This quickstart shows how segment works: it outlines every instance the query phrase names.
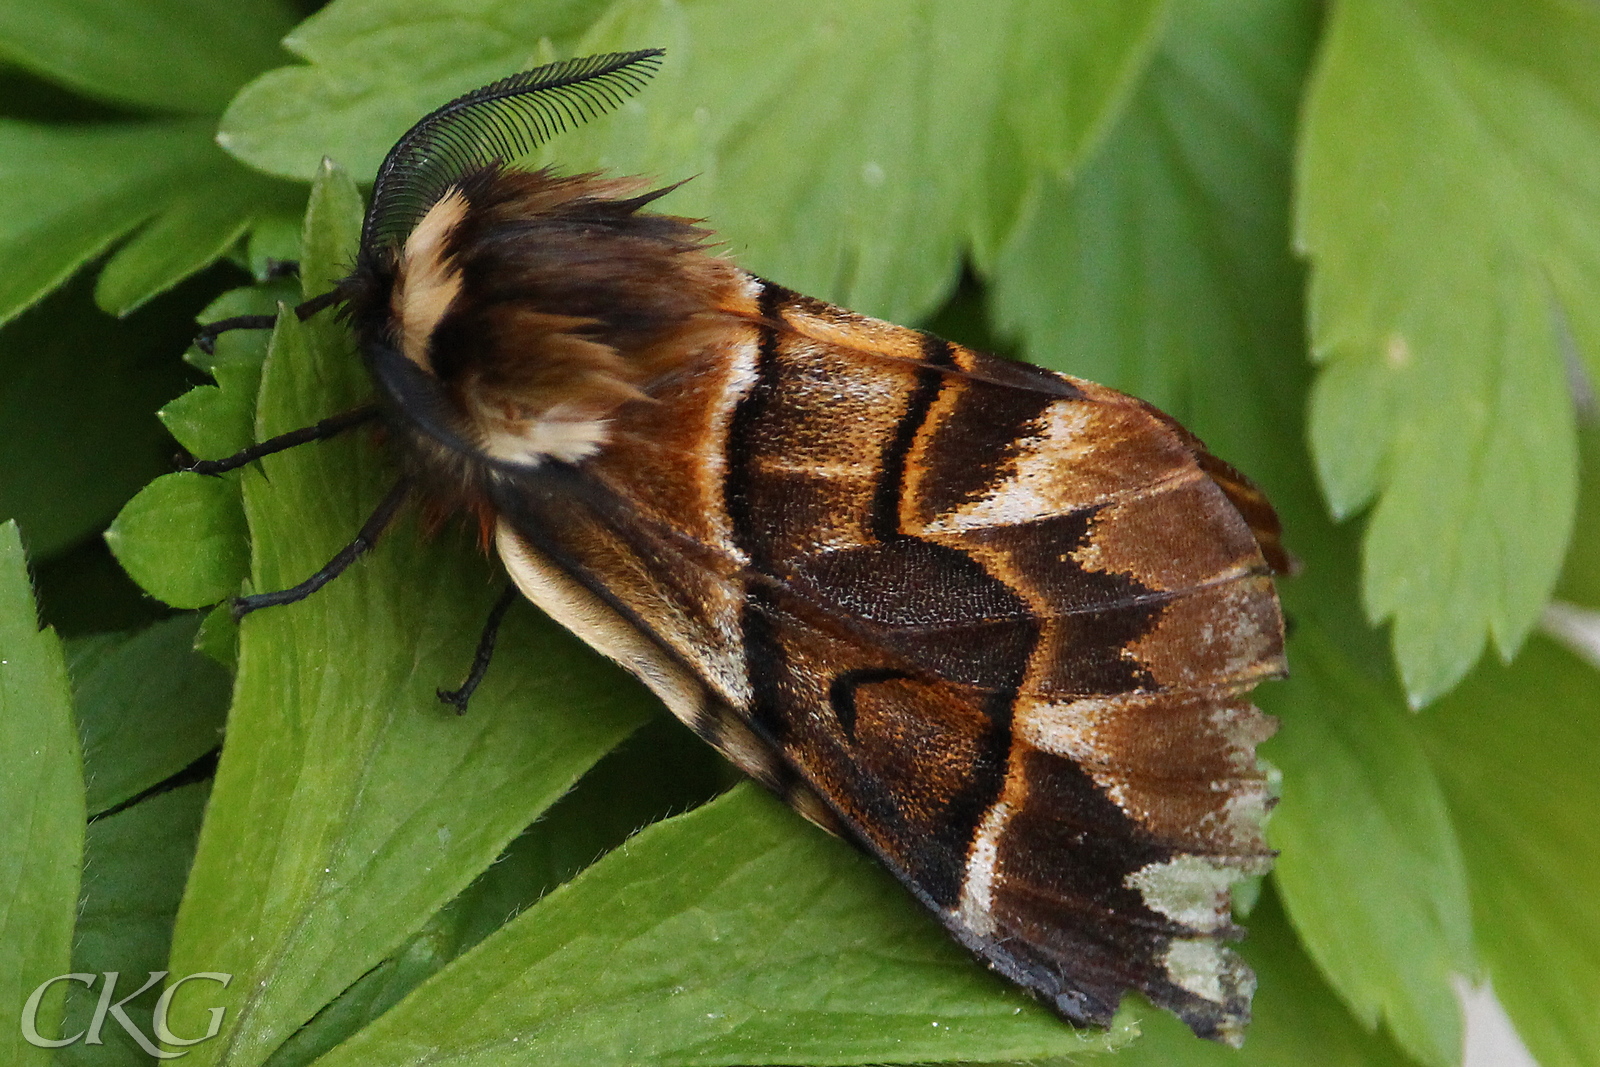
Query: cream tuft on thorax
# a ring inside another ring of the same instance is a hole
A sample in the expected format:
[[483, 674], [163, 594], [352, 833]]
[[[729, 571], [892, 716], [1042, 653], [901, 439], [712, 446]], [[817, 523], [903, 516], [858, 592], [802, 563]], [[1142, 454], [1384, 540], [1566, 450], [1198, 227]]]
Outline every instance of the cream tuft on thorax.
[[533, 417], [520, 413], [509, 405], [501, 404], [498, 409], [474, 396], [473, 420], [481, 436], [480, 444], [486, 454], [495, 460], [521, 466], [537, 466], [547, 458], [569, 463], [576, 463], [598, 452], [610, 439], [609, 419], [598, 417], [569, 405], [557, 405]]
[[391, 309], [399, 328], [400, 349], [405, 358], [431, 374], [434, 370], [428, 357], [429, 345], [434, 332], [460, 294], [463, 286], [461, 269], [448, 251], [448, 243], [468, 211], [468, 200], [460, 189], [452, 189], [437, 201], [421, 219], [403, 246], [391, 299]]

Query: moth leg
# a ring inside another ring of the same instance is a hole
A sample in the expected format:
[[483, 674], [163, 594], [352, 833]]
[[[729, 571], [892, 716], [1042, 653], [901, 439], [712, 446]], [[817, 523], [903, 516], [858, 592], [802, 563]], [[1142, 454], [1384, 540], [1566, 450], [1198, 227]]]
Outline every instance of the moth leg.
[[505, 615], [519, 594], [515, 585], [508, 585], [491, 610], [482, 631], [471, 668], [465, 682], [456, 690], [436, 690], [440, 701], [454, 706], [458, 715], [466, 714], [468, 702], [485, 675], [493, 655], [499, 630]]
[[[259, 314], [234, 316], [203, 325], [192, 343], [207, 355], [214, 354], [216, 338], [223, 333], [241, 329], [271, 329], [275, 325], [276, 315]], [[314, 314], [345, 299], [347, 295], [342, 288], [336, 288], [328, 292], [307, 300], [295, 306], [294, 311], [299, 321], [304, 321]]]
[[297, 602], [309, 596], [338, 576], [374, 545], [408, 495], [410, 487], [409, 480], [402, 478], [389, 492], [363, 525], [354, 539], [346, 545], [325, 565], [306, 580], [291, 588], [235, 598], [231, 603], [231, 613], [236, 621], [254, 610]]
[[313, 425], [278, 435], [248, 447], [231, 456], [215, 460], [200, 460], [183, 467], [183, 471], [213, 476], [242, 467], [263, 457], [309, 442], [330, 438], [377, 417], [380, 410], [374, 405], [367, 405], [326, 418]]
[[216, 339], [223, 333], [241, 329], [271, 329], [275, 324], [276, 316], [262, 314], [236, 316], [218, 320], [202, 325], [192, 343], [208, 356], [214, 354]]

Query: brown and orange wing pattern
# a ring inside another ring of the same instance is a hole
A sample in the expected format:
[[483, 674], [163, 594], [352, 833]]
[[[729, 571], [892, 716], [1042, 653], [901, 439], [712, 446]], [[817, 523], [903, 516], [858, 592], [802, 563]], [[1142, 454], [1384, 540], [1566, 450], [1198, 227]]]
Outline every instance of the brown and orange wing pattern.
[[871, 849], [968, 946], [1075, 1022], [1105, 1024], [1128, 989], [1140, 990], [1205, 1036], [1235, 1041], [1248, 1020], [1251, 974], [1220, 942], [1233, 936], [1227, 889], [1270, 862], [1259, 826], [1270, 797], [1253, 749], [1272, 727], [1242, 696], [1256, 681], [1282, 672], [1282, 626], [1270, 573], [1283, 559], [1273, 513], [1254, 488], [1158, 411], [1113, 390], [996, 358], [823, 304], [752, 278], [697, 357], [617, 412], [607, 448], [575, 465], [550, 464], [492, 487], [502, 557], [528, 597], [653, 686], [677, 715], [809, 817]]

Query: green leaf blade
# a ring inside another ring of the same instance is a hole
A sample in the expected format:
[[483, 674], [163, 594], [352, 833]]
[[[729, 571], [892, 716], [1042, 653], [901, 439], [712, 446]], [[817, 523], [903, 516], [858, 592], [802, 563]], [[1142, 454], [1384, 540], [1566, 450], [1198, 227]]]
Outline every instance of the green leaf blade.
[[1298, 239], [1312, 262], [1311, 317], [1314, 352], [1325, 368], [1313, 400], [1311, 431], [1323, 485], [1337, 514], [1348, 514], [1377, 500], [1367, 538], [1365, 598], [1372, 619], [1393, 622], [1394, 650], [1410, 701], [1421, 706], [1446, 691], [1469, 670], [1490, 638], [1504, 657], [1513, 654], [1550, 594], [1570, 532], [1576, 483], [1573, 418], [1556, 319], [1565, 313], [1586, 359], [1600, 354], [1600, 325], [1587, 295], [1600, 285], [1600, 246], [1591, 227], [1600, 202], [1600, 75], [1569, 40], [1600, 48], [1600, 14], [1562, 0], [1468, 8], [1430, 2], [1394, 7], [1354, 0], [1336, 8], [1308, 102], [1299, 178]]
[[617, 5], [583, 40], [579, 51], [604, 51], [664, 43], [669, 55], [644, 104], [574, 132], [549, 159], [634, 173], [697, 177], [669, 199], [675, 211], [711, 219], [745, 267], [804, 292], [895, 321], [913, 321], [930, 313], [952, 287], [967, 247], [998, 244], [1034, 171], [1074, 164], [1116, 112], [1149, 52], [1166, 4], [941, 4], [828, 2], [753, 30], [736, 2], [658, 5], [641, 0]]
[[[903, 322], [926, 314], [949, 289], [968, 245], [992, 246], [1011, 223], [1031, 172], [1070, 167], [1114, 115], [1149, 51], [1165, 6], [1161, 0], [1063, 5], [1014, 0], [984, 8], [944, 2], [932, 13], [904, 0], [866, 6], [837, 0], [753, 23], [734, 2], [680, 4], [614, 4], [581, 41], [562, 41], [577, 54], [665, 45], [668, 63], [643, 96], [615, 115], [560, 139], [552, 157], [570, 170], [593, 166], [669, 179], [698, 176], [671, 200], [677, 211], [710, 218], [746, 265], [805, 291]], [[325, 153], [366, 175], [415, 118], [463, 91], [526, 66], [540, 35], [572, 34], [595, 9], [574, 4], [541, 22], [473, 17], [454, 5], [430, 19], [397, 15], [362, 34], [336, 4], [297, 47], [315, 63], [271, 72], [244, 90], [224, 118], [221, 140], [231, 153], [271, 173], [304, 178]], [[993, 160], [992, 165], [950, 166], [951, 160]]]
[[310, 179], [324, 156], [335, 158], [358, 176], [372, 175], [390, 146], [420, 117], [457, 95], [551, 57], [538, 58], [548, 37], [570, 41], [605, 8], [598, 0], [570, 0], [533, 6], [513, 0], [455, 0], [423, 6], [403, 0], [336, 0], [295, 28], [284, 44], [311, 64], [271, 69], [240, 91], [222, 118], [218, 142], [238, 158], [266, 173], [298, 180]]
[[[61, 646], [53, 631], [39, 629], [19, 532], [15, 522], [0, 523], [0, 751], [7, 753], [5, 773], [0, 775], [0, 958], [8, 962], [0, 971], [0, 1002], [12, 1006], [21, 1022], [20, 1008], [40, 984], [68, 972], [76, 914], [85, 825], [82, 764], [71, 716], [71, 700]], [[38, 1034], [48, 1039], [58, 1038], [66, 990], [64, 983], [54, 983], [43, 998], [35, 1019]], [[15, 1031], [6, 1040], [7, 1064], [49, 1064], [51, 1051], [25, 1042]]]
[[239, 0], [223, 6], [203, 0], [46, 0], [42, 3], [7, 5], [0, 12], [0, 55], [44, 77], [100, 99], [142, 108], [202, 114], [220, 110], [243, 81], [282, 58], [277, 42], [295, 22], [291, 5], [281, 0]]
[[208, 169], [185, 177], [185, 192], [164, 212], [119, 249], [100, 273], [95, 299], [106, 312], [122, 317], [189, 276], [214, 263], [233, 248], [258, 217], [294, 200], [293, 187], [259, 176], [218, 153], [208, 160]]
[[77, 126], [50, 126], [0, 119], [0, 193], [9, 207], [0, 217], [0, 254], [8, 266], [0, 275], [0, 323], [6, 322], [143, 221], [158, 214], [182, 195], [184, 176], [199, 170], [219, 153], [210, 141], [210, 124], [202, 121], [176, 120]]
[[172, 776], [219, 745], [232, 684], [224, 670], [192, 650], [200, 618], [192, 615], [166, 620], [132, 633], [99, 635], [70, 642], [68, 656], [87, 777], [87, 805], [90, 816], [96, 816]]
[[831, 1064], [1029, 1059], [1108, 1047], [1107, 1035], [1074, 1030], [979, 967], [870, 860], [809, 826], [748, 783], [694, 812], [647, 829], [452, 965], [363, 1032], [319, 1061], [328, 1067], [367, 1062], [576, 1065]]
[[16, 518], [25, 531], [35, 562], [45, 562], [96, 535], [143, 485], [171, 468], [173, 445], [149, 412], [184, 389], [189, 374], [171, 356], [193, 329], [179, 301], [149, 308], [123, 323], [112, 320], [93, 306], [88, 278], [79, 278], [0, 331], [0, 447], [0, 518]]
[[1535, 636], [1512, 665], [1484, 664], [1419, 723], [1419, 732], [1457, 819], [1471, 885], [1478, 944], [1496, 993], [1541, 1067], [1588, 1067], [1600, 1045], [1600, 1019], [1593, 1007], [1600, 999], [1600, 897], [1591, 890], [1600, 877], [1600, 835], [1592, 814], [1600, 808], [1600, 789], [1594, 769], [1600, 764], [1596, 727], [1600, 717], [1600, 673], [1545, 637]]
[[1314, 16], [1303, 3], [1175, 4], [1150, 66], [1119, 122], [1070, 183], [1044, 182], [1012, 240], [998, 258], [991, 280], [991, 311], [1000, 329], [1021, 339], [1030, 360], [1131, 392], [1163, 408], [1202, 436], [1214, 451], [1269, 489], [1288, 522], [1291, 544], [1306, 497], [1298, 409], [1304, 401], [1300, 275], [1287, 248], [1287, 185], [1295, 109], [1315, 30]]
[[1414, 1063], [1385, 1035], [1371, 1033], [1346, 1009], [1298, 940], [1275, 894], [1269, 892], [1249, 914], [1249, 936], [1239, 949], [1258, 976], [1259, 984], [1252, 1006], [1252, 1022], [1243, 1048], [1237, 1050], [1199, 1041], [1173, 1017], [1147, 1009], [1140, 1013], [1141, 1038], [1117, 1054], [1116, 1067], [1324, 1067], [1413, 1067]]
[[[118, 972], [118, 1000], [135, 991], [150, 974], [165, 969], [173, 923], [193, 853], [208, 790], [206, 783], [194, 783], [161, 793], [89, 824], [85, 846], [85, 876], [73, 950], [73, 970], [82, 973]], [[114, 1020], [107, 1020], [101, 1031], [103, 1046], [80, 1041], [57, 1051], [57, 1063], [74, 1067], [146, 1067], [152, 1060]], [[86, 1032], [92, 1022], [104, 984], [95, 987], [71, 986], [64, 1034]], [[152, 1009], [162, 990], [157, 985], [125, 1008], [143, 1035], [153, 1035]], [[178, 996], [203, 1000], [215, 986], [206, 980], [186, 984]]]
[[1262, 703], [1285, 722], [1283, 736], [1264, 747], [1264, 755], [1284, 772], [1284, 795], [1271, 823], [1271, 841], [1281, 850], [1275, 873], [1292, 920], [1329, 981], [1365, 1026], [1374, 1029], [1382, 1022], [1402, 1048], [1423, 1063], [1449, 1067], [1461, 1060], [1462, 1022], [1451, 979], [1476, 971], [1467, 869], [1442, 789], [1395, 690], [1362, 677], [1337, 642], [1315, 625], [1302, 624], [1291, 649], [1295, 682], [1269, 695]]
[[[1121, 120], [1069, 185], [1046, 186], [996, 266], [992, 294], [997, 320], [1023, 337], [1030, 355], [1050, 365], [1128, 390], [1169, 410], [1269, 492], [1305, 573], [1279, 583], [1287, 615], [1294, 620], [1289, 680], [1263, 685], [1253, 697], [1282, 724], [1262, 753], [1285, 771], [1284, 796], [1268, 831], [1281, 853], [1276, 884], [1308, 953], [1363, 1026], [1393, 1025], [1404, 1048], [1430, 1063], [1452, 1063], [1461, 1037], [1449, 976], [1472, 965], [1465, 872], [1437, 783], [1404, 726], [1405, 706], [1381, 668], [1370, 678], [1360, 663], [1382, 664], [1381, 647], [1360, 616], [1348, 536], [1328, 523], [1311, 481], [1301, 422], [1310, 375], [1303, 358], [1302, 276], [1290, 252], [1288, 188], [1297, 108], [1319, 17], [1314, 5], [1240, 0], [1174, 5], [1165, 36]], [[1352, 1057], [1390, 1044], [1376, 1038], [1353, 1045]], [[1173, 1062], [1208, 1062], [1206, 1049]], [[1273, 1002], [1262, 974], [1261, 1004]], [[1173, 1042], [1156, 1047], [1178, 1057]]]
[[176, 608], [204, 608], [236, 594], [248, 567], [248, 533], [239, 498], [238, 483], [233, 479], [182, 472], [157, 478], [124, 507], [105, 535], [108, 546], [129, 575], [152, 595]]

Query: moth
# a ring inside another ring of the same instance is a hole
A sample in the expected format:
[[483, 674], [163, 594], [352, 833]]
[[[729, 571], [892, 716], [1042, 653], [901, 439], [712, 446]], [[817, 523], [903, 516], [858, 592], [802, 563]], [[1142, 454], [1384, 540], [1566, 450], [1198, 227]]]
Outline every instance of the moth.
[[[1276, 516], [1261, 492], [1172, 419], [1129, 395], [847, 311], [746, 273], [715, 251], [699, 222], [650, 210], [666, 191], [636, 179], [518, 169], [510, 163], [566, 124], [616, 105], [654, 71], [662, 53], [653, 49], [557, 62], [472, 91], [420, 120], [391, 150], [377, 174], [353, 273], [298, 313], [341, 307], [376, 387], [374, 404], [193, 469], [215, 472], [380, 419], [402, 476], [350, 547], [297, 588], [240, 598], [236, 613], [299, 600], [349, 566], [411, 496], [481, 524], [512, 581], [486, 628], [467, 684], [440, 697], [463, 706], [484, 671], [512, 588], [638, 677], [691, 729], [812, 822], [870, 852], [966, 947], [1076, 1025], [1105, 1025], [1130, 989], [1178, 1015], [1197, 1035], [1237, 1044], [1248, 1021], [1254, 976], [1223, 943], [1242, 934], [1230, 919], [1230, 886], [1271, 864], [1260, 824], [1273, 799], [1254, 750], [1274, 727], [1245, 697], [1258, 681], [1284, 673], [1282, 621], [1272, 577], [1288, 565]], [[271, 322], [252, 318], [213, 323], [206, 334]]]

